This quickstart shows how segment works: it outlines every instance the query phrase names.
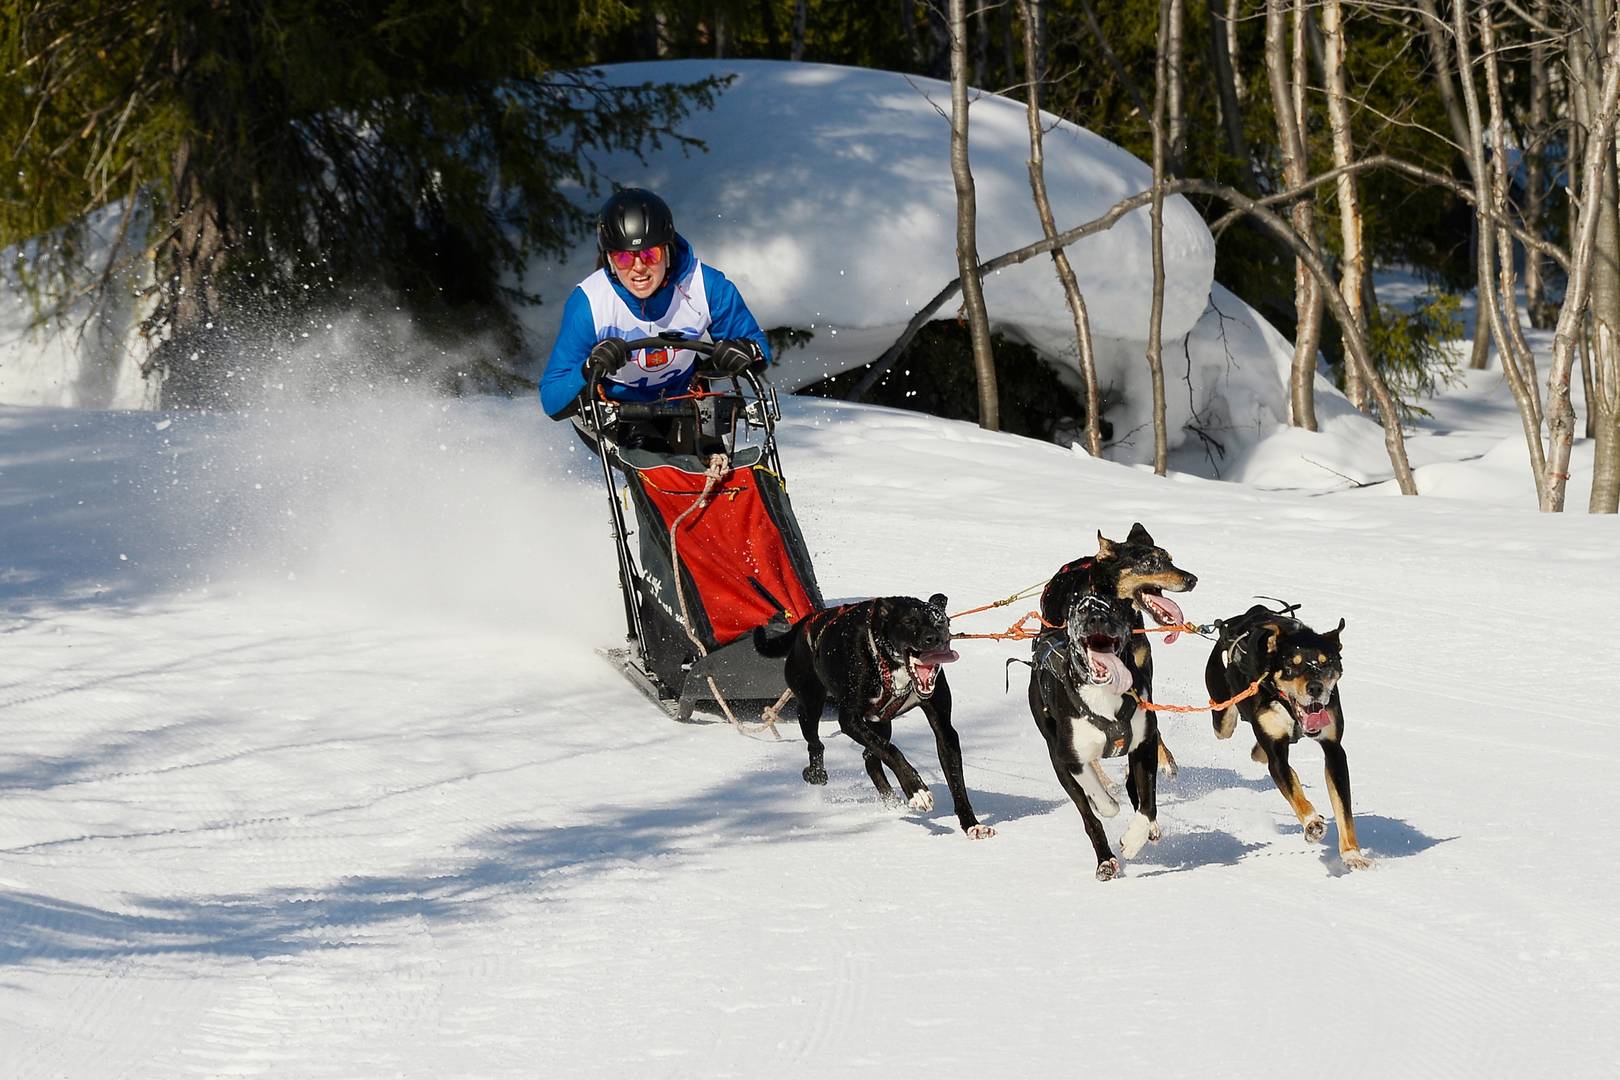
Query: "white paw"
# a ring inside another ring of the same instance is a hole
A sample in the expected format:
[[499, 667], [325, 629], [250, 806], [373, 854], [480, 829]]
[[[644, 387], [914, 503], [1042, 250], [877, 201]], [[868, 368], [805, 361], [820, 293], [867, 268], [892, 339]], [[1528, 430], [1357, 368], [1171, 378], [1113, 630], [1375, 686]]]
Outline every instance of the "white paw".
[[1357, 849], [1352, 849], [1348, 851], [1341, 852], [1341, 860], [1348, 869], [1355, 870], [1363, 870], [1371, 868], [1373, 864], [1372, 860]]
[[922, 787], [908, 799], [908, 804], [912, 809], [925, 812], [933, 810], [934, 802], [931, 792], [927, 787]]
[[1120, 810], [1120, 804], [1114, 799], [1105, 795], [1101, 801], [1094, 795], [1088, 792], [1088, 798], [1094, 811], [1102, 818], [1107, 819], [1116, 816]]
[[1121, 871], [1121, 866], [1117, 858], [1111, 858], [1097, 865], [1096, 872], [1096, 879], [1100, 881], [1108, 881], [1118, 876]]
[[1121, 841], [1121, 852], [1127, 859], [1135, 857], [1150, 838], [1150, 834], [1156, 827], [1156, 823], [1151, 821], [1139, 811], [1133, 818]]
[[1162, 831], [1158, 823], [1155, 820], [1150, 827], [1148, 834], [1148, 840], [1151, 842], [1158, 842], [1162, 837]]
[[1319, 815], [1315, 815], [1304, 823], [1304, 837], [1309, 842], [1319, 842], [1325, 834], [1325, 820]]
[[976, 840], [989, 838], [996, 835], [995, 829], [987, 825], [981, 824], [977, 824], [966, 830], [966, 837]]

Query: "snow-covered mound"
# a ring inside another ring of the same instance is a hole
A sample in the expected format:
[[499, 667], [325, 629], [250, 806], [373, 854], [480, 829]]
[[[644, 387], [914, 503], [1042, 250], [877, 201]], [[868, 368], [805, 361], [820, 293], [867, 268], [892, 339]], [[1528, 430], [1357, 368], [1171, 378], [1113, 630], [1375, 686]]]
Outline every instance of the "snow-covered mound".
[[[609, 83], [690, 82], [712, 75], [734, 77], [712, 109], [692, 112], [681, 131], [707, 143], [708, 153], [663, 150], [642, 163], [628, 151], [596, 159], [605, 176], [615, 182], [649, 187], [666, 196], [697, 252], [736, 280], [763, 325], [842, 330], [900, 326], [957, 273], [955, 255], [956, 202], [949, 164], [948, 83], [881, 71], [810, 63], [682, 60], [606, 66], [601, 69]], [[1024, 105], [1007, 98], [981, 93], [971, 108], [970, 154], [977, 190], [979, 256], [986, 259], [1041, 238], [1027, 175], [1028, 139]], [[1149, 218], [1145, 209], [1070, 250], [1099, 335], [1145, 338], [1151, 288]], [[1151, 186], [1151, 170], [1125, 151], [1084, 129], [1048, 116], [1047, 183], [1060, 229], [1097, 217], [1119, 199]], [[1204, 310], [1213, 271], [1214, 243], [1191, 204], [1174, 197], [1165, 206], [1166, 336], [1189, 330]], [[986, 282], [987, 301], [997, 321], [1021, 327], [1071, 326], [1049, 258], [1005, 270]], [[561, 265], [541, 262], [532, 281], [547, 296], [559, 297], [593, 266], [595, 251], [587, 243]]]

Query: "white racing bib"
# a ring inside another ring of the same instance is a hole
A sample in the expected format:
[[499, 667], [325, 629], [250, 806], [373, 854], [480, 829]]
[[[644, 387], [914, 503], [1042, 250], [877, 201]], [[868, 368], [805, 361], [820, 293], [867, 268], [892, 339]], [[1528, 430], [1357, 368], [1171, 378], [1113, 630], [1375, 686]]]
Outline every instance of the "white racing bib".
[[[675, 296], [663, 316], [655, 321], [643, 318], [620, 296], [605, 268], [595, 272], [580, 285], [589, 303], [599, 338], [609, 336], [630, 340], [674, 333], [687, 338], [699, 338], [707, 333], [711, 321], [701, 263], [694, 257], [687, 273], [673, 285]], [[618, 384], [650, 390], [686, 381], [698, 361], [698, 354], [688, 349], [660, 347], [634, 350], [624, 368], [606, 379]]]

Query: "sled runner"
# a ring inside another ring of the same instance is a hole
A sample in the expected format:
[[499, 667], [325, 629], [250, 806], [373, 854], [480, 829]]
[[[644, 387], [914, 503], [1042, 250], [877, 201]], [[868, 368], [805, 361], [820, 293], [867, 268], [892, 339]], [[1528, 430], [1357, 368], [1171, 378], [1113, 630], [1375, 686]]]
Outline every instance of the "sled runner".
[[[775, 442], [775, 425], [780, 416], [777, 395], [750, 372], [707, 382], [700, 377], [685, 396], [653, 402], [620, 402], [604, 398], [593, 379], [574, 422], [600, 459], [608, 494], [627, 628], [626, 647], [605, 652], [629, 680], [676, 719], [689, 720], [698, 703], [770, 703], [784, 688], [781, 661], [762, 658], [752, 645], [751, 630], [779, 617], [793, 622], [823, 605], [807, 550], [787, 496]], [[707, 357], [713, 344], [670, 336], [628, 341], [630, 350], [680, 347]]]

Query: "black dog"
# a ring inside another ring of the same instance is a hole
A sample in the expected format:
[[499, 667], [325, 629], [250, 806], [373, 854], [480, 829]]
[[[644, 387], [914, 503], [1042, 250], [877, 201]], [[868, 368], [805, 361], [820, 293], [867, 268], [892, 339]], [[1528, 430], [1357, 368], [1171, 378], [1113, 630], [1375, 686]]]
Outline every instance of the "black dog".
[[919, 705], [933, 728], [939, 757], [962, 829], [974, 840], [994, 835], [994, 829], [979, 823], [971, 807], [965, 785], [959, 738], [951, 724], [951, 696], [941, 665], [958, 658], [952, 650], [945, 595], [936, 594], [926, 602], [910, 597], [885, 597], [816, 612], [794, 624], [790, 631], [773, 638], [760, 627], [753, 632], [756, 649], [766, 657], [786, 657], [785, 680], [798, 701], [799, 716], [810, 760], [802, 775], [809, 784], [828, 783], [818, 723], [829, 698], [837, 705], [840, 729], [863, 748], [864, 766], [883, 800], [898, 804], [883, 767], [894, 774], [910, 807], [927, 812], [933, 808], [933, 796], [914, 768], [891, 740], [893, 718]]
[[1344, 721], [1338, 684], [1343, 672], [1340, 638], [1344, 620], [1331, 632], [1319, 633], [1287, 614], [1256, 605], [1237, 618], [1224, 622], [1206, 667], [1206, 684], [1213, 702], [1226, 702], [1259, 681], [1257, 692], [1225, 708], [1212, 710], [1214, 728], [1219, 739], [1231, 738], [1239, 716], [1250, 724], [1257, 742], [1252, 757], [1267, 765], [1271, 776], [1302, 824], [1307, 841], [1316, 842], [1325, 834], [1325, 823], [1304, 794], [1298, 777], [1289, 763], [1289, 748], [1303, 736], [1318, 742], [1324, 754], [1326, 782], [1338, 825], [1340, 858], [1349, 869], [1366, 869], [1371, 861], [1359, 851], [1353, 817], [1347, 756], [1342, 746]]
[[1052, 577], [1042, 594], [1040, 613], [1046, 628], [1035, 641], [1029, 697], [1032, 715], [1044, 738], [1057, 777], [1079, 811], [1096, 854], [1098, 880], [1110, 880], [1121, 871], [1098, 818], [1117, 815], [1116, 791], [1100, 767], [1100, 758], [1129, 755], [1126, 790], [1136, 811], [1120, 845], [1125, 858], [1134, 857], [1145, 843], [1161, 836], [1156, 817], [1156, 763], [1173, 775], [1175, 762], [1160, 740], [1156, 716], [1140, 704], [1152, 696], [1152, 656], [1144, 629], [1144, 610], [1163, 626], [1182, 623], [1182, 611], [1162, 593], [1188, 591], [1196, 585], [1196, 576], [1178, 568], [1138, 522], [1122, 544], [1098, 534], [1098, 554], [1066, 564]]

